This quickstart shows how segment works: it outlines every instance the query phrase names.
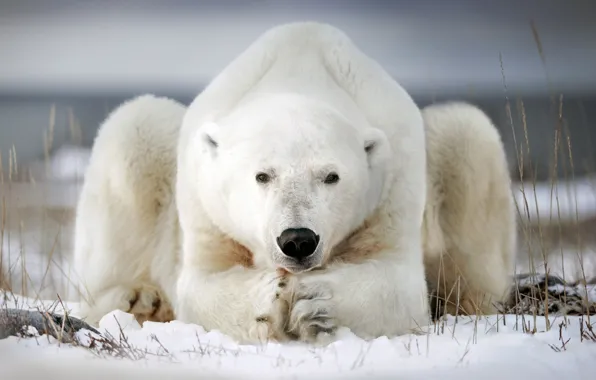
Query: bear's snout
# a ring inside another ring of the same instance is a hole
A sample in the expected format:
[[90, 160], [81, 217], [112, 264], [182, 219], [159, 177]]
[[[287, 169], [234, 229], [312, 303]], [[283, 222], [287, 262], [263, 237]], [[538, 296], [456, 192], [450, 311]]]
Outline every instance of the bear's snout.
[[277, 243], [279, 247], [284, 254], [297, 260], [302, 260], [312, 255], [316, 251], [320, 238], [315, 232], [307, 228], [290, 228], [283, 231], [279, 237], [277, 237]]

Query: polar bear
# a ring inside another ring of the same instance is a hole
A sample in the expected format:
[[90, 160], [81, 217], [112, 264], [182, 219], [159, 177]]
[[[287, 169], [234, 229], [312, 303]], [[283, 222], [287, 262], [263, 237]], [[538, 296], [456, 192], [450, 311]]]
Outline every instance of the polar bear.
[[[266, 32], [226, 67], [187, 108], [166, 98], [143, 96], [120, 106], [99, 129], [77, 209], [75, 259], [83, 288], [81, 315], [93, 323], [115, 308], [131, 312], [140, 320], [179, 320], [221, 331], [242, 342], [301, 340], [311, 342], [332, 335], [338, 326], [348, 327], [361, 338], [390, 336], [419, 331], [429, 323], [428, 283], [440, 292], [440, 282], [459, 286], [466, 310], [492, 311], [488, 303], [477, 302], [480, 293], [499, 299], [508, 281], [513, 226], [508, 204], [512, 201], [500, 140], [488, 118], [471, 105], [431, 106], [422, 112], [408, 94], [377, 63], [359, 50], [343, 32], [329, 25], [309, 22], [281, 25]], [[442, 265], [448, 256], [454, 263]]]

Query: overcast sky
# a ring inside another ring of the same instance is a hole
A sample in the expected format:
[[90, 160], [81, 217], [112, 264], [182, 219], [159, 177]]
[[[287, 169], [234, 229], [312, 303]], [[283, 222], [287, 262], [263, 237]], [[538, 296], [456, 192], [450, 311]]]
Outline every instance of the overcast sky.
[[[329, 22], [343, 29], [364, 51], [377, 60], [411, 91], [459, 91], [468, 89], [493, 92], [503, 88], [499, 54], [502, 55], [507, 83], [510, 89], [546, 91], [548, 78], [557, 89], [596, 90], [596, 1], [518, 0], [483, 1], [477, 0], [427, 0], [405, 1], [376, 0], [258, 1], [250, 0], [152, 1], [21, 0], [0, 2], [0, 93], [158, 91], [196, 92], [250, 43], [269, 27], [289, 21], [312, 20]], [[529, 22], [532, 17], [536, 22], [547, 59], [547, 72], [543, 69]]]

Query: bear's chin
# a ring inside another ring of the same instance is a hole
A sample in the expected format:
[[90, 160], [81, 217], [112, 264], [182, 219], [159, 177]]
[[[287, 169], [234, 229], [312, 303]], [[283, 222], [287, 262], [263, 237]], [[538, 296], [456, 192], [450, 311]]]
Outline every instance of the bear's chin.
[[319, 259], [313, 258], [310, 260], [307, 259], [304, 263], [297, 262], [293, 259], [288, 259], [281, 263], [275, 262], [276, 270], [292, 274], [298, 274], [315, 270], [323, 268], [323, 264]]

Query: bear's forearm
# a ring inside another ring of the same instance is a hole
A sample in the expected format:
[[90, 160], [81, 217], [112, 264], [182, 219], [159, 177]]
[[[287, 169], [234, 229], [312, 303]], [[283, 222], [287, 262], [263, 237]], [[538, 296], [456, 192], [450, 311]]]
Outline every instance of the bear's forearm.
[[385, 335], [398, 335], [411, 332], [428, 325], [429, 316], [428, 312], [427, 289], [422, 264], [404, 263], [389, 259], [371, 260], [361, 264], [337, 263], [330, 266], [327, 270], [325, 281], [329, 281], [332, 288], [334, 305], [338, 326], [344, 326], [350, 328], [354, 334], [364, 338], [370, 338]]
[[253, 343], [273, 338], [270, 333], [267, 316], [271, 314], [271, 310], [275, 298], [278, 274], [271, 270], [260, 270], [248, 269], [238, 266], [222, 272], [208, 273], [193, 271], [183, 271], [180, 276], [177, 287], [177, 294], [178, 298], [176, 314], [178, 319], [184, 322], [197, 324], [208, 330], [216, 329], [242, 342]]

